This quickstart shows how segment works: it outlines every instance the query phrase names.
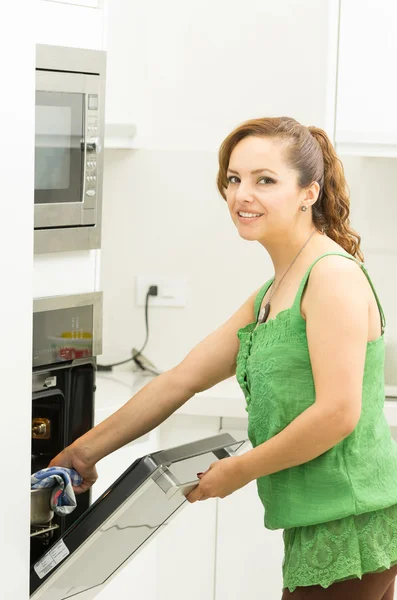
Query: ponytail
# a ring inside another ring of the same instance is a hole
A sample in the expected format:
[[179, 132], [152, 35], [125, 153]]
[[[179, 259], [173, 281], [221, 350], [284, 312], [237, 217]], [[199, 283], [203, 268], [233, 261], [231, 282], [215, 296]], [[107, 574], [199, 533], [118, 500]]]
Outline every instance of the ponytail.
[[350, 210], [350, 204], [347, 184], [345, 178], [343, 166], [334, 149], [326, 133], [321, 129], [314, 127], [308, 127], [309, 131], [318, 144], [322, 152], [324, 168], [322, 177], [317, 181], [320, 185], [320, 192], [318, 200], [312, 207], [314, 224], [320, 229], [324, 230], [330, 238], [340, 245], [351, 255], [363, 262], [363, 255], [360, 249], [361, 238], [350, 226], [349, 214]]

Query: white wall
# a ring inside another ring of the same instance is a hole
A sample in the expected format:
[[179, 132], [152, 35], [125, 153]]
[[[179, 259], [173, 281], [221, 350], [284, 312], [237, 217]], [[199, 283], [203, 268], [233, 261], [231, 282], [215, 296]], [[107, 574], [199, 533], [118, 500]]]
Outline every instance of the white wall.
[[366, 266], [375, 286], [386, 315], [386, 354], [385, 377], [388, 384], [397, 385], [397, 313], [396, 309], [397, 287], [396, 269], [397, 253], [396, 225], [397, 221], [397, 204], [396, 200], [397, 178], [397, 158], [391, 158], [351, 157], [341, 156], [345, 168], [345, 172], [351, 195], [351, 210], [352, 224], [362, 237], [362, 247]]
[[[150, 336], [146, 354], [161, 368], [169, 368], [181, 360], [191, 347], [220, 324], [264, 281], [272, 275], [270, 260], [261, 247], [242, 240], [238, 237], [225, 205], [216, 188], [217, 155], [209, 152], [121, 151], [106, 152], [105, 191], [102, 263], [102, 281], [104, 293], [104, 355], [101, 359], [104, 363], [129, 357], [132, 346], [139, 348], [144, 339], [144, 308], [135, 306], [135, 274], [188, 274], [190, 284], [187, 308], [154, 308], [150, 310]], [[397, 370], [397, 317], [395, 300], [397, 296], [396, 264], [397, 254], [395, 227], [397, 220], [397, 205], [394, 199], [397, 182], [396, 159], [342, 157], [351, 194], [352, 224], [361, 235], [366, 264], [378, 292], [387, 317], [387, 341], [389, 361], [388, 383], [396, 384]]]
[[[126, 42], [124, 67], [136, 86], [131, 101], [136, 110], [139, 151], [106, 151], [103, 218], [102, 281], [104, 296], [104, 363], [129, 357], [133, 346], [139, 348], [144, 338], [144, 309], [135, 306], [134, 279], [137, 274], [181, 274], [190, 277], [188, 305], [184, 308], [157, 308], [150, 311], [150, 338], [146, 353], [161, 368], [169, 368], [182, 359], [192, 346], [228, 318], [252, 292], [271, 275], [270, 262], [261, 248], [239, 239], [216, 188], [217, 150], [224, 136], [241, 121], [258, 116], [290, 115], [303, 122], [333, 130], [336, 47], [336, 2], [309, 0], [302, 4], [289, 0], [271, 1], [246, 0], [243, 7], [238, 1], [194, 2], [172, 1], [166, 4], [159, 1], [151, 3], [129, 3], [129, 20], [132, 34]], [[122, 64], [123, 55], [115, 46], [116, 9], [126, 4], [122, 0], [109, 5], [109, 74], [117, 60]], [[117, 114], [114, 96], [107, 107], [114, 120]], [[134, 69], [138, 50], [145, 68]], [[124, 102], [120, 102], [120, 112], [124, 114]], [[119, 23], [121, 33], [126, 29]]]
[[105, 198], [103, 216], [102, 281], [104, 296], [104, 354], [101, 359], [104, 363], [128, 357], [133, 346], [140, 347], [144, 339], [144, 309], [135, 305], [134, 275], [155, 273], [187, 275], [190, 281], [187, 308], [153, 308], [150, 312], [150, 339], [146, 354], [162, 368], [168, 368], [180, 361], [191, 347], [225, 320], [270, 274], [270, 263], [261, 249], [240, 239], [230, 219], [225, 203], [216, 190], [215, 179], [217, 166], [215, 153], [142, 151], [107, 151], [105, 158]]
[[0, 496], [0, 513], [2, 517], [2, 540], [12, 543], [12, 552], [3, 549], [1, 561], [1, 597], [16, 600], [28, 599], [29, 548], [28, 537], [30, 518], [31, 391], [31, 359], [33, 209], [34, 113], [34, 43], [31, 25], [33, 18], [34, 3], [29, 0], [22, 0], [14, 3], [7, 3], [7, 10], [3, 9], [0, 21], [0, 56], [2, 91], [0, 98], [1, 132], [0, 139], [0, 166], [2, 223], [0, 239], [0, 270], [2, 278], [0, 302], [2, 342], [0, 352], [1, 408], [2, 430], [0, 441], [2, 492]]

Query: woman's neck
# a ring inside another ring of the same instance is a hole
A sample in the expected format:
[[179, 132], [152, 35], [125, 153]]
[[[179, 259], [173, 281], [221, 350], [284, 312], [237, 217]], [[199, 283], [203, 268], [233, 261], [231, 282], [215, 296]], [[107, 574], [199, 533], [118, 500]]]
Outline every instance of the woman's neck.
[[[263, 244], [268, 252], [273, 263], [276, 282], [280, 279], [297, 256], [300, 253], [298, 260], [302, 256], [309, 245], [312, 245], [316, 237], [322, 236], [321, 232], [315, 231], [314, 225], [311, 226], [301, 231], [297, 232], [293, 235], [289, 234], [288, 236], [282, 237], [270, 243]], [[288, 241], [286, 243], [286, 237]]]

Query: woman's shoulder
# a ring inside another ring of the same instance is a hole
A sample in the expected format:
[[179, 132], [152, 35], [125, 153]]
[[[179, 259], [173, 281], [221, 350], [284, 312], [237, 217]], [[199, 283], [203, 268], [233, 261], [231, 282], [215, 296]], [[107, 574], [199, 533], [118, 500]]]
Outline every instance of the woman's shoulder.
[[321, 239], [319, 244], [313, 249], [311, 255], [307, 258], [306, 275], [318, 273], [322, 277], [329, 272], [330, 275], [345, 272], [350, 272], [361, 271], [361, 267], [362, 263], [348, 252], [341, 246], [329, 238], [323, 241]]
[[362, 272], [361, 261], [360, 261], [342, 249], [339, 251], [330, 250], [319, 255], [310, 265], [308, 271], [323, 275], [327, 273], [336, 275], [339, 273]]
[[368, 283], [367, 278], [362, 269], [362, 263], [346, 252], [342, 250], [338, 254], [333, 251], [332, 253], [324, 253], [315, 260], [309, 268], [307, 273], [308, 279], [308, 283], [306, 293], [307, 298], [315, 302], [322, 298], [333, 298], [341, 296], [352, 299], [359, 294], [368, 294]]

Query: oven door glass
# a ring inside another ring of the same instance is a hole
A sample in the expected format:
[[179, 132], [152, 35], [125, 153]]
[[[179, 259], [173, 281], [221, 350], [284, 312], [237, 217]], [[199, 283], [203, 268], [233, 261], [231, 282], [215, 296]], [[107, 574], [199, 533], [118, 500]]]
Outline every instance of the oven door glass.
[[35, 132], [35, 185], [34, 200], [35, 204], [82, 202], [82, 187], [84, 167], [84, 95], [79, 93], [68, 93], [36, 91]]
[[146, 543], [150, 541], [187, 502], [185, 496], [198, 484], [197, 473], [206, 471], [213, 462], [234, 455], [245, 442], [237, 442], [228, 432], [172, 449], [147, 455], [135, 461], [31, 568], [31, 597], [35, 600], [62, 600], [83, 598], [87, 600], [95, 598], [106, 585], [139, 551]]

